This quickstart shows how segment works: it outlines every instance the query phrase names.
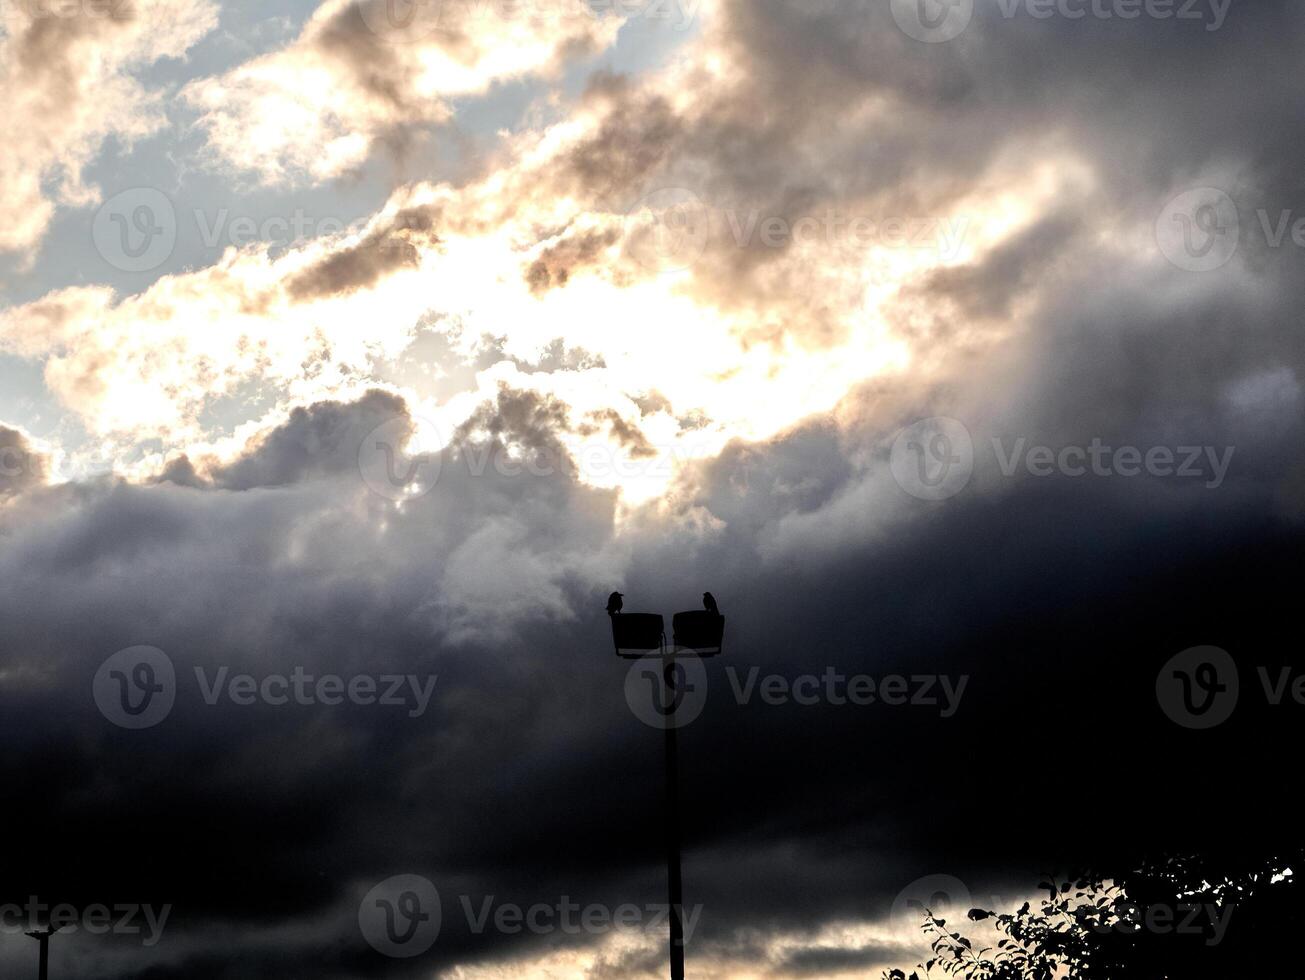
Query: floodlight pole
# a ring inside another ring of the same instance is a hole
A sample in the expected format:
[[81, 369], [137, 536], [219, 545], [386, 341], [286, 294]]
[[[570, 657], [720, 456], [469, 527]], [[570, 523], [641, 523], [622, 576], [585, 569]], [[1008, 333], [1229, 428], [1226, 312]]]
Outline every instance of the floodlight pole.
[[674, 652], [664, 644], [662, 656], [664, 684], [670, 707], [664, 714], [666, 803], [665, 830], [667, 839], [671, 980], [684, 980], [684, 942], [679, 801], [678, 750], [676, 716], [678, 700], [675, 684], [675, 667]]
[[39, 980], [48, 980], [48, 964], [49, 940], [57, 930], [52, 927], [42, 931], [27, 932], [28, 936], [35, 939], [39, 942], [39, 957], [38, 976]]
[[663, 688], [659, 693], [654, 686], [655, 711], [661, 718], [664, 734], [665, 794], [664, 829], [667, 853], [671, 980], [685, 980], [685, 951], [684, 908], [682, 890], [677, 714], [683, 697], [691, 688], [681, 690], [677, 678], [677, 656], [704, 658], [717, 655], [722, 652], [725, 621], [710, 593], [704, 593], [704, 609], [678, 613], [673, 618], [672, 643], [667, 643], [664, 618], [659, 614], [638, 613], [622, 616], [621, 593], [612, 593], [608, 605], [617, 656], [628, 659], [660, 659]]

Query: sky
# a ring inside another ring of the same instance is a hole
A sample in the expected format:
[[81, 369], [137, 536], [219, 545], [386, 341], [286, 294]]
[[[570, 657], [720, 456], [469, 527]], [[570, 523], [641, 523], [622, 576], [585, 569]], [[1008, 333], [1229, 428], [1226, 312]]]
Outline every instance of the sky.
[[[932, 899], [1020, 902], [1045, 870], [1177, 848], [1231, 849], [1230, 820], [1254, 811], [1265, 842], [1291, 833], [1283, 753], [1305, 710], [1291, 692], [1305, 498], [1302, 420], [1305, 96], [1297, 83], [1305, 10], [1286, 0], [67, 0], [0, 0], [0, 737], [7, 852], [0, 903], [71, 903], [83, 924], [52, 941], [52, 974], [102, 978], [649, 977], [664, 975], [661, 743], [637, 663], [616, 658], [604, 604], [616, 589], [630, 612], [693, 610], [711, 589], [728, 622], [723, 656], [693, 664], [680, 736], [691, 975], [727, 979], [873, 976], [927, 952], [909, 909]], [[168, 909], [160, 927], [88, 928], [88, 908]], [[27, 970], [35, 947], [0, 907], [0, 965]], [[405, 945], [376, 916], [414, 909], [432, 910]], [[597, 910], [589, 928], [560, 925], [567, 903]]]

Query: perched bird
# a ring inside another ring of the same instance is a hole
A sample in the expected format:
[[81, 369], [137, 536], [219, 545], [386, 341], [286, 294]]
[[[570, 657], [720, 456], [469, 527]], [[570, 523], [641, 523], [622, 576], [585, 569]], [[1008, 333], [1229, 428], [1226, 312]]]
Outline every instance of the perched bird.
[[719, 616], [720, 614], [716, 599], [711, 592], [704, 592], [703, 597], [703, 603], [705, 610], [713, 615]]
[[614, 591], [609, 597], [606, 609], [609, 616], [619, 614], [623, 607], [623, 594]]

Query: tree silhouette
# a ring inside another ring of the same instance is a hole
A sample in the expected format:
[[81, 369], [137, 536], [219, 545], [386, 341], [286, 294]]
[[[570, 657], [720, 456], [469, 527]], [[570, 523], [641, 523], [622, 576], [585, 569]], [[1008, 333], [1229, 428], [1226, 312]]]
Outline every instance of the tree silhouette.
[[[1305, 924], [1305, 896], [1298, 871], [1305, 852], [1297, 851], [1240, 864], [1234, 872], [1221, 858], [1211, 856], [1168, 858], [1110, 878], [1097, 874], [1045, 878], [1039, 887], [1048, 893], [1035, 910], [1030, 902], [1008, 915], [981, 908], [969, 910], [970, 922], [990, 921], [998, 938], [985, 947], [927, 910], [922, 930], [930, 937], [933, 956], [909, 975], [909, 980], [941, 976], [970, 980], [1200, 980], [1238, 976], [1298, 976], [1305, 956], [1295, 945]], [[886, 971], [884, 980], [908, 980], [903, 970]]]

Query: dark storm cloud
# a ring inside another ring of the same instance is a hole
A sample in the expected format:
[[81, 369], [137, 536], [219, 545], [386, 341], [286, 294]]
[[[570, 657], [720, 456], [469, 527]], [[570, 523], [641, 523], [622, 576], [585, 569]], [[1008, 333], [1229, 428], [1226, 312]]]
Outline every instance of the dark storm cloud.
[[[898, 889], [920, 875], [945, 869], [979, 888], [1016, 870], [1153, 840], [1196, 841], [1209, 826], [1172, 824], [1171, 802], [1217, 761], [1290, 721], [1256, 713], [1197, 747], [1160, 716], [1152, 695], [1156, 669], [1175, 650], [1217, 641], [1254, 660], [1295, 603], [1290, 569], [1301, 529], [1272, 516], [1266, 480], [1241, 481], [1220, 493], [1026, 479], [936, 505], [909, 501], [886, 475], [882, 444], [911, 402], [909, 392], [879, 392], [880, 415], [851, 434], [809, 429], [711, 465], [697, 501], [730, 523], [707, 543], [657, 526], [635, 536], [633, 558], [586, 570], [586, 557], [610, 546], [610, 498], [554, 477], [469, 476], [447, 459], [435, 492], [398, 510], [371, 498], [342, 461], [357, 453], [334, 405], [317, 406], [290, 421], [227, 473], [232, 480], [281, 488], [227, 492], [117, 486], [52, 496], [10, 528], [4, 557], [7, 666], [5, 784], [40, 804], [10, 808], [13, 834], [57, 834], [60, 850], [11, 856], [8, 881], [21, 895], [150, 896], [177, 906], [157, 976], [271, 975], [294, 966], [321, 976], [407, 975], [364, 949], [350, 916], [366, 883], [408, 869], [436, 879], [448, 899], [655, 901], [660, 893], [656, 797], [658, 738], [623, 705], [624, 666], [610, 657], [601, 595], [620, 584], [632, 609], [678, 609], [713, 587], [731, 621], [728, 658], [711, 664], [709, 710], [685, 732], [689, 893], [706, 907], [696, 955], [724, 955], [737, 948], [736, 928], [815, 929], [834, 918], [884, 915]], [[440, 677], [432, 713], [416, 720], [370, 708], [203, 706], [193, 692], [157, 730], [122, 732], [96, 714], [88, 680], [109, 652], [138, 642], [168, 650], [184, 680], [196, 668], [430, 671]], [[782, 672], [967, 672], [973, 679], [963, 710], [945, 722], [928, 712], [734, 703], [724, 667]], [[555, 940], [471, 934], [454, 914], [434, 951], [410, 972], [490, 956], [523, 955]], [[459, 553], [510, 585], [484, 593], [474, 618], [442, 619], [432, 601], [459, 586], [442, 573]], [[1219, 776], [1230, 807], [1273, 802], [1272, 760], [1253, 753]], [[1091, 807], [1057, 806], [1054, 819], [1009, 820], [1012, 807], [1086, 793], [1128, 800], [1129, 823], [1111, 831]], [[487, 421], [507, 438], [540, 445], [552, 416], [545, 406], [507, 396]], [[513, 577], [542, 555], [555, 565], [571, 618], [558, 618], [544, 591], [535, 607], [519, 607]], [[776, 537], [789, 521], [834, 522], [842, 545], [834, 554]], [[204, 923], [223, 919], [241, 951], [206, 937]], [[256, 939], [268, 921], [288, 929], [273, 953]], [[507, 520], [523, 533], [495, 551], [493, 529]], [[839, 505], [869, 485], [871, 494], [851, 520]], [[874, 513], [892, 515], [891, 532], [873, 528]], [[873, 450], [859, 465], [846, 462], [856, 445]], [[1253, 595], [1257, 616], [1239, 614]]]
[[[360, 447], [366, 434], [392, 419], [406, 417], [406, 405], [400, 397], [381, 391], [370, 391], [356, 403], [322, 402], [306, 408], [295, 408], [285, 423], [270, 431], [244, 455], [232, 463], [215, 468], [210, 475], [213, 484], [224, 489], [245, 490], [257, 487], [277, 487], [301, 482], [309, 478], [356, 474]], [[184, 475], [190, 462], [185, 461], [176, 465]], [[411, 425], [395, 437], [411, 436]], [[187, 484], [187, 479], [175, 479], [176, 483]]]
[[513, 389], [502, 383], [494, 401], [485, 403], [462, 424], [455, 435], [455, 443], [470, 445], [481, 432], [497, 439], [505, 438], [529, 449], [559, 452], [558, 434], [569, 430], [568, 406], [556, 398], [530, 391]]
[[26, 489], [42, 485], [47, 481], [49, 473], [49, 459], [35, 447], [23, 432], [0, 425], [0, 498], [21, 492]]

